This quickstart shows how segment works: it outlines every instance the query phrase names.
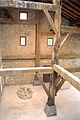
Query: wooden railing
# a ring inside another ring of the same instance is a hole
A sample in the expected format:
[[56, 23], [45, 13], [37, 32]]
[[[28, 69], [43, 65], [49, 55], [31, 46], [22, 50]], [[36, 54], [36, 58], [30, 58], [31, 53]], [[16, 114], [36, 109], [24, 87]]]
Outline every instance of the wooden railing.
[[58, 65], [54, 64], [53, 68], [51, 67], [38, 67], [24, 68], [12, 68], [0, 69], [0, 76], [7, 76], [14, 75], [25, 74], [23, 73], [28, 74], [33, 74], [38, 73], [39, 76], [37, 77], [40, 77], [40, 81], [42, 81], [40, 75], [41, 74], [48, 74], [48, 73], [52, 74], [54, 70], [57, 74], [58, 72], [58, 76], [56, 80], [55, 79], [56, 82], [54, 83], [58, 85], [57, 87], [56, 85], [57, 92], [59, 89], [59, 85], [61, 87], [66, 79], [66, 81], [67, 81], [78, 90], [80, 91], [80, 79], [68, 71], [62, 67]]

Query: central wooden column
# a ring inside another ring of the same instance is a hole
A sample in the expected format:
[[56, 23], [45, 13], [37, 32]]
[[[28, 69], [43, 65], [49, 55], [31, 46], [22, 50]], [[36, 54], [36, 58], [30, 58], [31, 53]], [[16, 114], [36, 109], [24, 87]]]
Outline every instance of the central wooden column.
[[[54, 44], [53, 48], [52, 59], [51, 65], [53, 68], [54, 64], [59, 64], [58, 55], [58, 51], [60, 44], [60, 34], [61, 20], [61, 9], [59, 0], [53, 0], [53, 5], [54, 3], [57, 7], [56, 12], [55, 10], [54, 21], [55, 27], [56, 29], [54, 39]], [[51, 73], [51, 76], [49, 86], [49, 94], [47, 103], [45, 109], [45, 113], [46, 111], [47, 116], [52, 116], [57, 114], [56, 111], [55, 101], [56, 91], [56, 80], [58, 75], [57, 74], [54, 70], [52, 75]]]

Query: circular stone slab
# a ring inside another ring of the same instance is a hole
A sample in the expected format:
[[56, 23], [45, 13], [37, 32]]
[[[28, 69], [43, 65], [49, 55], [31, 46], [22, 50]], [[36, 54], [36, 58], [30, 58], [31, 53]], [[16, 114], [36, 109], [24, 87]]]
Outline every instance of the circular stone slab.
[[32, 98], [32, 95], [33, 91], [32, 93], [31, 88], [22, 87], [19, 89], [18, 90], [17, 94], [19, 98], [24, 99], [24, 100]]

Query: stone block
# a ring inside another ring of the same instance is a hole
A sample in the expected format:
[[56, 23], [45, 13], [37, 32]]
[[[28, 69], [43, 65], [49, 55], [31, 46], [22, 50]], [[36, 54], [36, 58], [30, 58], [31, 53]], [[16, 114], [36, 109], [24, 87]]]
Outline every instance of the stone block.
[[51, 106], [50, 106], [46, 103], [44, 111], [46, 113], [47, 117], [54, 116], [57, 114], [56, 110], [56, 106], [55, 105]]

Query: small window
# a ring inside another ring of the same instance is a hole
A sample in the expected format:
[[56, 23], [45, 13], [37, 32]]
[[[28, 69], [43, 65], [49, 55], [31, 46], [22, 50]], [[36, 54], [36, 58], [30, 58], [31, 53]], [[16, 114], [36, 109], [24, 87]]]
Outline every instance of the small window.
[[26, 37], [25, 36], [21, 36], [20, 39], [20, 45], [22, 46], [26, 46]]
[[48, 38], [48, 46], [52, 46], [53, 44], [53, 38]]
[[28, 18], [28, 13], [22, 12], [20, 12], [20, 20], [27, 20]]

